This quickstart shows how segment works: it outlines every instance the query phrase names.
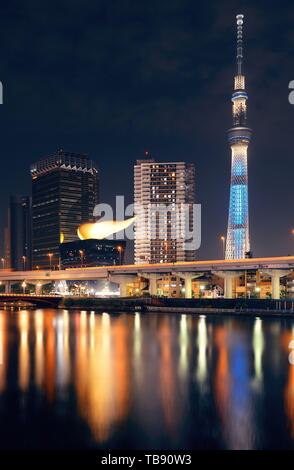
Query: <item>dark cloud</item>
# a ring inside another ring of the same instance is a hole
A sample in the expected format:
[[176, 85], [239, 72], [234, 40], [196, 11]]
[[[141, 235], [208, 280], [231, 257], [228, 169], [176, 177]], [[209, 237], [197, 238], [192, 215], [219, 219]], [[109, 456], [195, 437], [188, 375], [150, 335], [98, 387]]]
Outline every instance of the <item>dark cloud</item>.
[[294, 109], [288, 102], [288, 82], [294, 78], [293, 65], [294, 37], [293, 33], [294, 7], [291, 1], [277, 2], [265, 1], [255, 2], [211, 1], [204, 4], [190, 0], [133, 1], [119, 0], [86, 1], [82, 0], [41, 2], [34, 0], [23, 2], [13, 0], [3, 5], [0, 17], [0, 42], [1, 58], [0, 77], [3, 83], [5, 104], [0, 107], [1, 130], [0, 149], [2, 158], [1, 199], [0, 209], [3, 214], [10, 192], [28, 192], [30, 188], [28, 168], [30, 163], [60, 147], [90, 154], [98, 163], [101, 169], [103, 200], [113, 202], [113, 194], [126, 194], [128, 202], [132, 200], [133, 162], [148, 147], [158, 159], [182, 159], [195, 162], [197, 169], [197, 196], [203, 207], [203, 236], [201, 257], [214, 257], [222, 254], [218, 236], [226, 230], [229, 191], [230, 155], [226, 140], [226, 130], [230, 125], [230, 97], [235, 69], [235, 36], [234, 15], [242, 11], [245, 15], [245, 67], [250, 98], [249, 117], [254, 133], [249, 159], [250, 183], [250, 216], [253, 251], [258, 255], [294, 253], [290, 230], [293, 223], [293, 163], [292, 136]]

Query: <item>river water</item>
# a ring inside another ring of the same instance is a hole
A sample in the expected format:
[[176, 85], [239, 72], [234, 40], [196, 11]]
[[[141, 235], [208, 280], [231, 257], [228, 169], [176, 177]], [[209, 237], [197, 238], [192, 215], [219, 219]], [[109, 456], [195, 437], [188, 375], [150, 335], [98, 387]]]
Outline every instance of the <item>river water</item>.
[[294, 338], [294, 319], [245, 317], [168, 314], [99, 314], [83, 311], [49, 310], [0, 311], [0, 448], [35, 449], [210, 449], [243, 449], [294, 448], [294, 367], [291, 363], [291, 342]]

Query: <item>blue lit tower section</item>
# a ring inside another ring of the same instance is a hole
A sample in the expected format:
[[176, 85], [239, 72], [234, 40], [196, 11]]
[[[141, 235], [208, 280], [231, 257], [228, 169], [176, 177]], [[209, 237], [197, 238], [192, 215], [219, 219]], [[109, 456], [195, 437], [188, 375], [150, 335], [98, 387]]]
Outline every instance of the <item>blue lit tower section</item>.
[[245, 77], [242, 73], [243, 45], [243, 21], [244, 15], [237, 15], [237, 74], [234, 78], [234, 91], [232, 95], [232, 104], [233, 126], [228, 131], [228, 139], [231, 150], [232, 159], [231, 172], [230, 199], [228, 225], [226, 244], [226, 259], [240, 259], [245, 258], [245, 253], [250, 251], [249, 228], [248, 193], [247, 149], [251, 138], [251, 130], [247, 126], [247, 102], [248, 96], [245, 90]]

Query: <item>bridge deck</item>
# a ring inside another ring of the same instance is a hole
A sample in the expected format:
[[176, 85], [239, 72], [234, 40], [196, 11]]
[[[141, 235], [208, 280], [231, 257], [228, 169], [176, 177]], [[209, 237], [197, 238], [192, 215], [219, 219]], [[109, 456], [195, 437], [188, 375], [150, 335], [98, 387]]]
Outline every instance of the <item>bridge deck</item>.
[[57, 307], [62, 299], [62, 297], [57, 295], [41, 295], [21, 294], [10, 293], [8, 294], [0, 294], [0, 303], [10, 302], [23, 301], [30, 303], [37, 306], [44, 307]]
[[4, 269], [0, 270], [0, 282], [9, 281], [21, 281], [26, 280], [26, 282], [42, 281], [49, 282], [60, 280], [92, 280], [107, 279], [111, 274], [115, 275], [124, 274], [134, 275], [148, 273], [161, 273], [202, 272], [239, 270], [242, 271], [246, 270], [279, 269], [294, 269], [294, 256], [256, 258], [237, 260], [208, 260], [189, 262], [168, 263], [156, 264], [147, 264], [111, 266], [72, 268], [63, 270], [52, 271], [46, 270], [20, 271], [13, 271]]

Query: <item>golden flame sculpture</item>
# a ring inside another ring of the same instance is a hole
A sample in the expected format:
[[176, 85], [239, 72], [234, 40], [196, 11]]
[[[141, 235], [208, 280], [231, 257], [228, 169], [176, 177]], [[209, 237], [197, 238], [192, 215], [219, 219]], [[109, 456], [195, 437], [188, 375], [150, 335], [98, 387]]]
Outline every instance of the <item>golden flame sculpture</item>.
[[99, 221], [91, 223], [85, 223], [79, 226], [77, 232], [78, 235], [81, 240], [94, 239], [98, 239], [100, 240], [106, 238], [111, 235], [120, 231], [124, 230], [130, 226], [134, 221], [136, 217], [133, 217], [123, 221]]

